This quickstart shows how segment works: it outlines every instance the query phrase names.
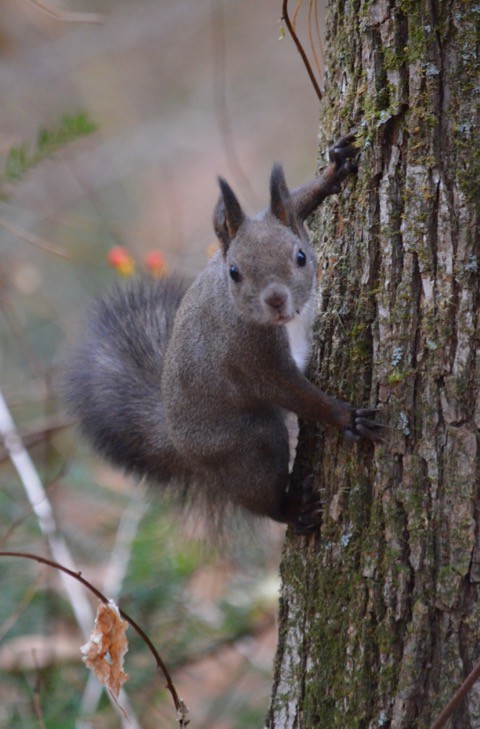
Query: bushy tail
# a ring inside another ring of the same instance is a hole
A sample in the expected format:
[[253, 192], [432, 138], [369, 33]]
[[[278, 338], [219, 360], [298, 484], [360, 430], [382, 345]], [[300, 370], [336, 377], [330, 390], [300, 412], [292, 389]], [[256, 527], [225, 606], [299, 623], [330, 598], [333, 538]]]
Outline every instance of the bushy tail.
[[111, 295], [95, 304], [88, 319], [87, 326], [70, 358], [65, 377], [65, 399], [70, 412], [78, 419], [83, 432], [93, 447], [110, 461], [128, 471], [160, 481], [168, 481], [173, 476], [178, 476], [181, 468], [166, 432], [164, 406], [161, 397], [161, 381], [164, 359], [176, 312], [188, 287], [188, 282], [177, 278], [170, 278], [157, 282], [135, 281], [123, 288], [117, 287]]

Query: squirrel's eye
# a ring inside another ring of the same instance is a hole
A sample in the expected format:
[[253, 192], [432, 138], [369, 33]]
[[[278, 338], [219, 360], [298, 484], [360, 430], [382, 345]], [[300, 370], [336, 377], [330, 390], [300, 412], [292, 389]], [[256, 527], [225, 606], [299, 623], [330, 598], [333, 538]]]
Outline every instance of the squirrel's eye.
[[236, 283], [240, 281], [240, 273], [238, 267], [235, 265], [231, 265], [229, 269], [229, 273], [232, 280]]
[[296, 259], [297, 264], [301, 267], [305, 266], [306, 262], [306, 256], [302, 249], [297, 250]]

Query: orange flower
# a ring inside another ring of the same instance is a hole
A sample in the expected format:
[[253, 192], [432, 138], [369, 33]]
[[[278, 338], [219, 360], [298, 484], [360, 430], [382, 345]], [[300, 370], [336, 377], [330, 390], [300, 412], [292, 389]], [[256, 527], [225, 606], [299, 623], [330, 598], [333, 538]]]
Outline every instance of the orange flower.
[[121, 275], [127, 277], [132, 275], [135, 271], [135, 261], [127, 250], [127, 249], [121, 246], [115, 246], [110, 249], [107, 256], [107, 259], [110, 265]]
[[144, 257], [145, 264], [149, 270], [152, 276], [162, 278], [166, 276], [168, 271], [166, 263], [164, 254], [160, 251], [155, 250], [150, 252]]

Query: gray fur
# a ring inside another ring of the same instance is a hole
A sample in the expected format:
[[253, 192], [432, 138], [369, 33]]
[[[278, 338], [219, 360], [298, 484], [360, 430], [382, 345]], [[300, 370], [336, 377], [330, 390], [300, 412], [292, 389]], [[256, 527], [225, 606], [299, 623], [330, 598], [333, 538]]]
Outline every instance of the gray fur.
[[188, 284], [185, 280], [172, 278], [158, 283], [137, 280], [123, 288], [117, 287], [109, 296], [95, 304], [89, 314], [87, 326], [70, 357], [65, 376], [65, 398], [68, 409], [78, 418], [82, 430], [96, 449], [109, 460], [138, 475], [149, 473], [158, 481], [168, 481], [178, 469], [178, 458], [165, 429], [164, 405], [160, 390], [161, 377], [165, 353], [173, 326], [174, 317]]
[[[316, 528], [319, 507], [310, 490], [303, 498], [303, 508], [288, 489], [289, 444], [284, 411], [291, 411], [301, 418], [333, 425], [358, 440], [357, 411], [313, 387], [299, 367], [306, 365], [316, 273], [315, 256], [302, 221], [306, 209], [311, 209], [315, 192], [311, 183], [290, 195], [280, 166], [272, 170], [270, 207], [255, 219], [246, 217], [229, 185], [221, 179], [221, 196], [214, 213], [214, 226], [222, 247], [189, 288], [178, 278], [149, 284], [137, 281], [95, 305], [87, 328], [73, 356], [67, 378], [67, 401], [87, 437], [97, 450], [114, 463], [157, 482], [181, 485], [193, 497], [202, 493], [217, 512], [227, 504], [239, 505], [254, 513], [297, 524], [304, 530]], [[335, 161], [315, 188], [319, 201], [337, 188], [341, 168]], [[361, 435], [375, 439], [375, 425], [361, 410]], [[237, 282], [231, 277], [231, 266], [239, 274]]]

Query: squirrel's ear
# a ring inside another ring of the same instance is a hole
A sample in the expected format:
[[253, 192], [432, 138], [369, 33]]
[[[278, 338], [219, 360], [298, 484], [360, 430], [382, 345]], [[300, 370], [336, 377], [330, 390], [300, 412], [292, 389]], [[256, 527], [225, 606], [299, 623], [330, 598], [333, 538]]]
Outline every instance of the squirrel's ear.
[[275, 164], [272, 169], [270, 180], [270, 193], [271, 197], [270, 208], [271, 213], [284, 225], [296, 229], [296, 218], [289, 191], [286, 184], [283, 168], [280, 164]]
[[215, 232], [220, 241], [224, 255], [225, 255], [232, 240], [236, 235], [241, 225], [245, 219], [245, 215], [234, 193], [229, 185], [223, 178], [219, 177], [218, 180], [220, 186], [221, 194], [214, 210], [213, 221]]

